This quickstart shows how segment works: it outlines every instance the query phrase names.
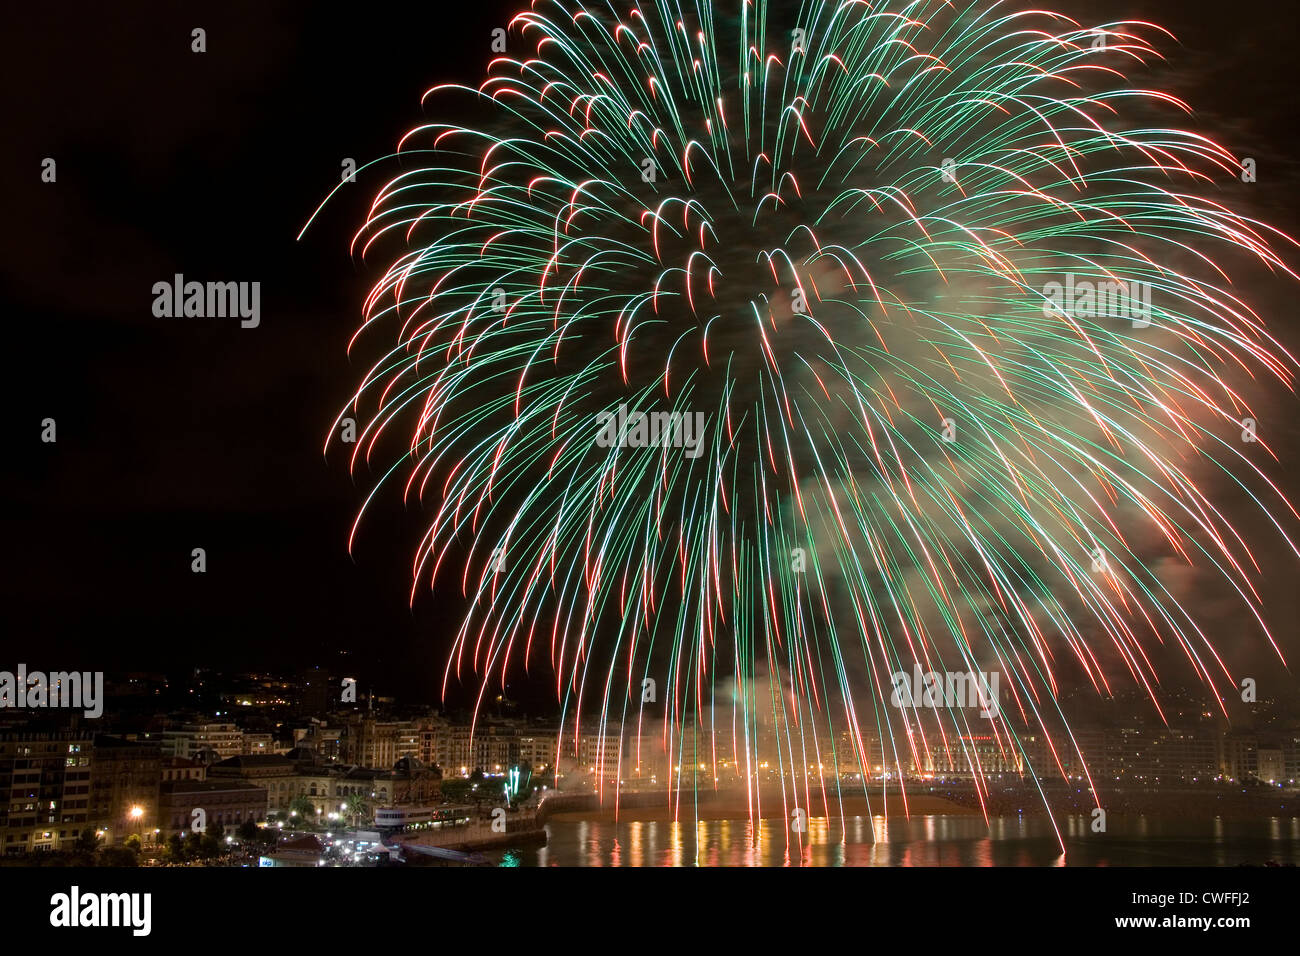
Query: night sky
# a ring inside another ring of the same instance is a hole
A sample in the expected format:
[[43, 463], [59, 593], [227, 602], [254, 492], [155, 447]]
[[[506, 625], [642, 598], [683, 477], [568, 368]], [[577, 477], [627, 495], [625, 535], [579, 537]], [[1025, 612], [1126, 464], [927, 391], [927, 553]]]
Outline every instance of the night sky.
[[[376, 511], [350, 558], [347, 533], [369, 481], [350, 479], [343, 455], [321, 456], [326, 433], [369, 355], [350, 363], [344, 350], [359, 320], [361, 300], [379, 271], [350, 261], [347, 245], [369, 199], [398, 167], [359, 177], [298, 242], [295, 235], [336, 182], [345, 156], [363, 163], [391, 152], [399, 136], [423, 120], [419, 96], [438, 81], [480, 82], [488, 60], [491, 29], [504, 25], [517, 3], [311, 5], [263, 1], [246, 3], [21, 4], [6, 10], [2, 170], [6, 241], [0, 264], [6, 323], [4, 356], [10, 453], [5, 471], [4, 666], [163, 671], [201, 664], [234, 669], [284, 668], [325, 661], [338, 649], [353, 651], [360, 675], [406, 697], [433, 700], [460, 604], [446, 596], [422, 597], [409, 611], [410, 557], [423, 523], [395, 506]], [[1088, 4], [1084, 10], [1151, 17], [1175, 32], [1185, 48], [1168, 47], [1177, 92], [1205, 111], [1201, 123], [1261, 159], [1260, 191], [1270, 220], [1297, 232], [1297, 12], [1290, 0], [1237, 5], [1182, 1]], [[179, 272], [188, 279], [262, 282], [261, 326], [242, 330], [237, 319], [155, 319], [151, 287]], [[1270, 568], [1272, 626], [1296, 653], [1295, 561], [1280, 552]], [[1264, 316], [1294, 350], [1294, 298]], [[1295, 440], [1278, 445], [1295, 499], [1300, 465]], [[1273, 410], [1273, 423], [1295, 435], [1295, 403]], [[40, 443], [40, 421], [57, 420], [58, 444]], [[190, 551], [206, 548], [208, 573], [190, 573]], [[39, 181], [44, 157], [57, 159], [57, 184]], [[207, 53], [190, 52], [192, 28], [207, 29]]]

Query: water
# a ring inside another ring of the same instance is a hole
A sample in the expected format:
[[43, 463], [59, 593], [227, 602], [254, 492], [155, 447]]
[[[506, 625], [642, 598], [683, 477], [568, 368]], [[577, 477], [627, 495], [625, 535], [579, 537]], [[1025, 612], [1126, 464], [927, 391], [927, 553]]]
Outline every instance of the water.
[[[803, 835], [790, 833], [782, 821], [725, 820], [678, 823], [659, 821], [603, 821], [555, 820], [547, 824], [549, 845], [517, 848], [490, 857], [504, 866], [681, 866], [685, 865], [942, 866], [1229, 866], [1266, 863], [1300, 864], [1300, 818], [1274, 817], [1252, 820], [1196, 819], [1154, 815], [1110, 816], [1106, 834], [1090, 833], [1091, 817], [1076, 815], [1057, 819], [1067, 849], [1063, 858], [1050, 819], [1037, 815], [993, 817], [987, 825], [979, 815], [929, 815], [906, 818], [851, 817], [844, 821], [814, 818]], [[751, 837], [758, 826], [757, 846]]]

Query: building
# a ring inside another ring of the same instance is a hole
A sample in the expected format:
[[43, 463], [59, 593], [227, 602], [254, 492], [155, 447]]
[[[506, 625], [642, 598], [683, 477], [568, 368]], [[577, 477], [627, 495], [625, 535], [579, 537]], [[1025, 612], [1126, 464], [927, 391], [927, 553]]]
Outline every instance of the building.
[[267, 790], [232, 778], [204, 781], [183, 780], [160, 784], [158, 811], [164, 837], [194, 832], [196, 822], [203, 829], [219, 825], [232, 830], [247, 821], [257, 822], [265, 819], [267, 812]]
[[343, 763], [366, 767], [391, 767], [402, 757], [418, 757], [420, 746], [421, 732], [416, 723], [409, 721], [383, 721], [370, 717], [357, 716], [348, 720], [342, 729], [340, 741], [340, 758]]
[[521, 764], [528, 764], [534, 773], [540, 773], [554, 768], [560, 737], [558, 728], [522, 731], [517, 736], [518, 759]]
[[201, 781], [205, 779], [207, 766], [191, 758], [171, 757], [161, 757], [161, 782], [166, 783], [184, 780]]
[[951, 739], [954, 745], [946, 749], [936, 746], [928, 753], [922, 769], [924, 773], [936, 775], [945, 778], [966, 778], [996, 774], [1019, 774], [1024, 768], [1023, 758], [1008, 738], [990, 733], [963, 735]]
[[1285, 785], [1289, 788], [1295, 788], [1300, 781], [1300, 731], [1292, 731], [1284, 732], [1280, 742], [1283, 753]]
[[243, 733], [242, 738], [242, 754], [249, 754], [276, 753], [274, 738], [270, 733]]
[[325, 797], [328, 785], [328, 774], [323, 766], [314, 774], [310, 765], [305, 767], [298, 749], [284, 755], [239, 755], [220, 761], [207, 768], [207, 781], [237, 780], [266, 790], [268, 811], [285, 811], [298, 796]]
[[208, 767], [208, 781], [239, 780], [266, 790], [268, 812], [287, 812], [297, 798], [307, 798], [319, 814], [325, 816], [340, 812], [349, 796], [361, 796], [374, 805], [387, 805], [437, 802], [441, 797], [441, 780], [439, 774], [413, 757], [402, 757], [390, 770], [324, 763], [318, 755], [306, 748], [297, 748], [284, 755], [240, 755]]
[[1240, 780], [1257, 776], [1259, 770], [1258, 741], [1253, 733], [1229, 733], [1222, 736], [1220, 742], [1220, 766], [1222, 774], [1232, 780]]
[[297, 682], [299, 690], [300, 712], [306, 714], [317, 714], [326, 713], [338, 706], [341, 700], [341, 681], [335, 678], [327, 671], [317, 666], [309, 668], [300, 675]]
[[1286, 780], [1284, 753], [1280, 747], [1260, 747], [1257, 752], [1258, 766], [1258, 777], [1261, 781], [1272, 784], [1284, 784]]
[[1162, 728], [1151, 734], [1147, 751], [1151, 759], [1147, 772], [1163, 783], [1198, 783], [1214, 779], [1219, 773], [1218, 748], [1215, 735], [1206, 728], [1188, 729], [1187, 728]]
[[186, 723], [179, 728], [165, 730], [163, 734], [163, 752], [168, 756], [193, 758], [202, 750], [212, 749], [223, 759], [243, 754], [243, 734], [234, 723]]
[[333, 768], [329, 786], [329, 799], [322, 812], [345, 812], [346, 801], [352, 796], [361, 796], [374, 808], [437, 804], [441, 799], [441, 775], [414, 757], [403, 757], [391, 770], [351, 767]]
[[445, 763], [440, 763], [445, 773], [462, 776], [468, 776], [476, 769], [472, 744], [472, 729], [470, 725], [455, 725], [447, 728], [445, 739]]
[[0, 733], [0, 845], [6, 855], [71, 848], [81, 831], [91, 824], [91, 781], [93, 738], [89, 732], [77, 730], [54, 732], [13, 730]]
[[443, 718], [434, 716], [424, 718], [415, 722], [418, 736], [418, 740], [416, 757], [425, 765], [443, 768], [450, 766], [450, 722]]
[[342, 729], [327, 726], [322, 722], [312, 717], [306, 727], [294, 729], [294, 747], [310, 748], [326, 762], [338, 761], [341, 757], [341, 747]]
[[[578, 738], [577, 760], [581, 768], [605, 783], [615, 783], [620, 779], [622, 770], [632, 769], [625, 764], [625, 759], [635, 764], [633, 757], [634, 746], [624, 753], [620, 726], [609, 724], [602, 733], [595, 732], [583, 733]], [[707, 756], [702, 755], [701, 763], [711, 764], [714, 755], [710, 747]], [[563, 742], [572, 747], [572, 738], [568, 736]]]
[[225, 708], [246, 708], [268, 710], [273, 710], [290, 706], [297, 696], [297, 686], [292, 682], [270, 674], [256, 673], [248, 673], [235, 676], [229, 679], [232, 685], [219, 693], [219, 699]]
[[446, 762], [436, 761], [447, 775], [468, 776], [477, 770], [487, 774], [501, 774], [520, 762], [520, 734], [517, 728], [508, 724], [481, 724], [475, 727], [468, 725], [453, 725], [446, 729]]
[[157, 744], [135, 741], [100, 734], [94, 739], [91, 769], [91, 820], [106, 844], [121, 844], [132, 834], [137, 835], [145, 845], [156, 841], [158, 802], [162, 771], [162, 752]]

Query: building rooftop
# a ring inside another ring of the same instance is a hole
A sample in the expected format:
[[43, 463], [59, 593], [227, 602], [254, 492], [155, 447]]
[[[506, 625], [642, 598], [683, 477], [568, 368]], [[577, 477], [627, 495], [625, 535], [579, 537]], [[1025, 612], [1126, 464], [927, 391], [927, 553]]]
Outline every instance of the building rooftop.
[[225, 769], [236, 770], [270, 768], [283, 768], [287, 771], [293, 769], [293, 762], [286, 755], [272, 754], [251, 754], [234, 756], [218, 761], [209, 770], [216, 770]]
[[195, 781], [191, 780], [166, 782], [160, 783], [160, 793], [164, 795], [169, 794], [184, 794], [218, 792], [226, 792], [238, 790], [255, 791], [263, 791], [264, 788], [242, 781], [232, 779], [217, 781]]

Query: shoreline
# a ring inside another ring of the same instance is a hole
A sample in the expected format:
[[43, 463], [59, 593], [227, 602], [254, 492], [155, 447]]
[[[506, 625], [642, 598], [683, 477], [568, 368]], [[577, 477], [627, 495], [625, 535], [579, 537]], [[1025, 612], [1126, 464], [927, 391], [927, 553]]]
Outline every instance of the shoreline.
[[[795, 806], [778, 798], [765, 799], [751, 807], [744, 797], [722, 799], [714, 798], [697, 803], [684, 793], [680, 803], [636, 806], [621, 805], [616, 809], [612, 803], [588, 809], [562, 810], [547, 815], [547, 822], [676, 822], [749, 820], [753, 817], [765, 820], [782, 820]], [[883, 816], [887, 808], [889, 816], [904, 815], [904, 803], [901, 797], [892, 794], [888, 800], [858, 796], [826, 801], [815, 800], [809, 809], [809, 820]], [[912, 815], [980, 816], [979, 809], [966, 807], [942, 797], [926, 794], [908, 797], [906, 811]]]
[[[900, 818], [920, 816], [989, 817], [1090, 815], [1096, 805], [1078, 792], [1048, 792], [1046, 807], [1040, 794], [1026, 793], [1011, 797], [1005, 794], [993, 794], [982, 807], [972, 794], [909, 793], [905, 801], [898, 792], [845, 795], [823, 794], [803, 795], [809, 819]], [[602, 804], [572, 805], [546, 813], [543, 820], [559, 822], [695, 822], [788, 819], [801, 797], [770, 792], [751, 802], [745, 793], [709, 793], [705, 794], [681, 793], [680, 798], [642, 793], [628, 794], [616, 804], [611, 797]], [[1300, 816], [1300, 797], [1199, 792], [1164, 795], [1122, 792], [1102, 796], [1107, 812], [1121, 817], [1174, 816], [1205, 820], [1219, 818], [1227, 820], [1269, 818], [1292, 819]]]

